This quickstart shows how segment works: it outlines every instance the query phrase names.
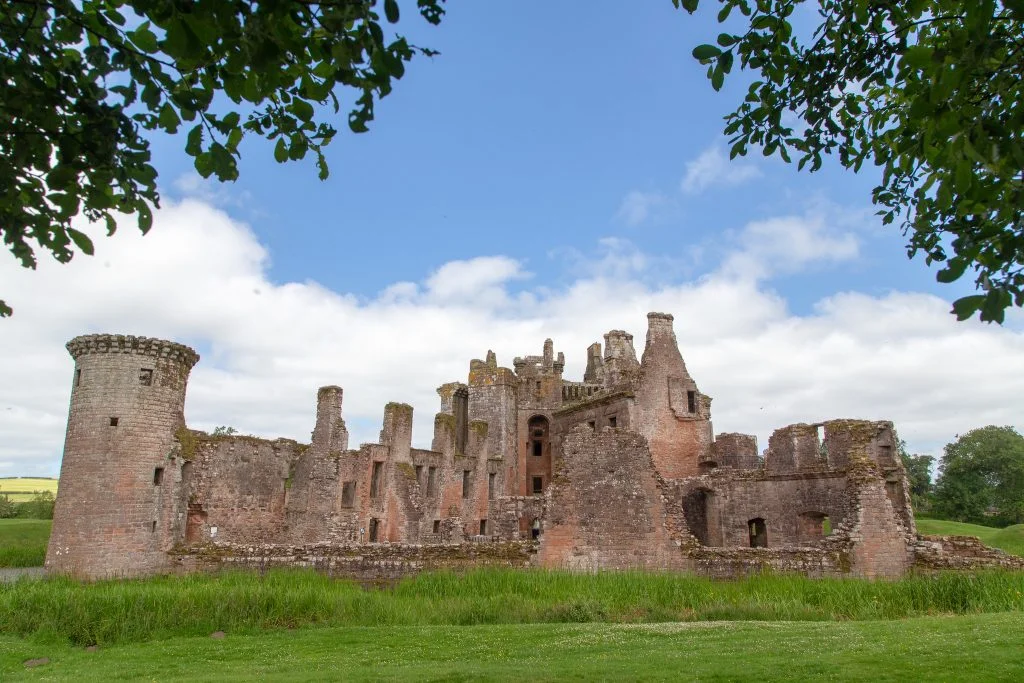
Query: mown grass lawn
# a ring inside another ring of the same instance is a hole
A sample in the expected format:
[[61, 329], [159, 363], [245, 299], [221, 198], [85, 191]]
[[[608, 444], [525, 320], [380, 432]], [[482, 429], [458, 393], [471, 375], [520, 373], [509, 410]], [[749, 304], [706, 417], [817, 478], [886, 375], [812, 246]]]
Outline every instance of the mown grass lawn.
[[918, 533], [936, 535], [953, 535], [976, 536], [985, 544], [1019, 556], [1024, 556], [1024, 524], [1019, 524], [1003, 528], [996, 528], [953, 521], [930, 519], [916, 519]]
[[46, 550], [52, 524], [52, 520], [20, 519], [0, 519], [0, 568], [43, 566]]
[[[525, 680], [730, 680], [1019, 681], [1024, 679], [1024, 613], [1000, 614], [930, 617], [890, 621], [844, 622], [711, 622], [643, 624], [544, 624], [475, 626], [314, 628], [246, 635], [227, 634], [223, 640], [206, 637], [175, 638], [87, 651], [80, 647], [42, 644], [0, 636], [0, 680], [214, 680], [218, 681]], [[48, 664], [27, 670], [25, 660], [48, 657]]]

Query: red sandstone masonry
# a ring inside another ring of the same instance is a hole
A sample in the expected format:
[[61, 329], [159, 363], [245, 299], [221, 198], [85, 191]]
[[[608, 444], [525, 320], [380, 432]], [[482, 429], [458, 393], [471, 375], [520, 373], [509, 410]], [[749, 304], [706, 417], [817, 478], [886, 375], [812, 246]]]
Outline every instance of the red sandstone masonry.
[[[216, 437], [185, 429], [183, 409], [188, 373], [199, 356], [180, 344], [141, 337], [98, 335], [77, 338], [67, 345], [76, 363], [62, 475], [47, 562], [48, 570], [91, 578], [224, 566], [308, 566], [360, 578], [396, 577], [425, 568], [541, 565], [587, 570], [610, 568], [680, 569], [722, 578], [768, 570], [812, 575], [900, 576], [911, 568], [1020, 566], [1020, 561], [965, 541], [917, 539], [905, 473], [894, 449], [898, 441], [891, 423], [852, 419], [792, 425], [774, 432], [763, 463], [751, 435], [723, 434], [713, 441], [709, 397], [701, 393], [679, 353], [671, 315], [651, 313], [642, 361], [637, 361], [631, 334], [615, 329], [586, 349], [587, 369], [582, 383], [563, 380], [564, 356], [546, 339], [542, 354], [514, 359], [515, 370], [498, 366], [495, 354], [471, 362], [468, 381], [442, 385], [431, 450], [412, 448], [412, 407], [397, 402], [386, 405], [379, 442], [349, 449], [340, 386], [320, 388], [311, 444], [237, 436]], [[533, 495], [533, 477], [542, 477], [542, 495]]]

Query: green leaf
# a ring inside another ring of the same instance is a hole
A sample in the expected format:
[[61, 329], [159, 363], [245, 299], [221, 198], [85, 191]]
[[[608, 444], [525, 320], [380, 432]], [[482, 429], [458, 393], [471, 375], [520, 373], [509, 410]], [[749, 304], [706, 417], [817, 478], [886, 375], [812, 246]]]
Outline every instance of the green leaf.
[[702, 61], [716, 57], [722, 53], [721, 49], [716, 46], [708, 44], [702, 44], [693, 49], [692, 54], [694, 58]]
[[275, 145], [274, 154], [275, 160], [280, 163], [283, 163], [288, 160], [288, 147], [284, 137], [280, 137]]
[[976, 312], [980, 310], [985, 300], [985, 295], [970, 295], [972, 296], [963, 297], [953, 302], [952, 309], [952, 313], [956, 315], [957, 319], [961, 321], [971, 318]]
[[936, 276], [936, 280], [941, 283], [952, 283], [961, 277], [965, 271], [968, 265], [968, 259], [955, 258], [948, 261], [945, 268], [937, 272]]
[[385, 16], [390, 23], [397, 23], [399, 20], [399, 7], [396, 0], [385, 0], [384, 4]]
[[159, 49], [156, 35], [150, 31], [150, 21], [143, 22], [136, 30], [126, 33], [134, 45], [140, 50], [148, 54], [156, 53]]
[[181, 121], [174, 106], [169, 102], [165, 101], [161, 109], [158, 120], [161, 127], [169, 133], [176, 133], [179, 125]]
[[79, 249], [84, 253], [91, 256], [94, 252], [94, 247], [90, 238], [83, 233], [73, 228], [69, 227], [65, 229], [69, 236]]
[[144, 235], [146, 233], [151, 229], [153, 221], [152, 213], [148, 206], [144, 203], [140, 203], [138, 210], [138, 222], [140, 230]]
[[188, 134], [185, 149], [186, 153], [194, 157], [199, 155], [202, 151], [203, 129], [203, 124], [201, 123], [194, 126]]
[[933, 53], [933, 49], [929, 47], [920, 45], [915, 45], [907, 48], [903, 55], [903, 61], [908, 65], [916, 69], [923, 69], [931, 65]]

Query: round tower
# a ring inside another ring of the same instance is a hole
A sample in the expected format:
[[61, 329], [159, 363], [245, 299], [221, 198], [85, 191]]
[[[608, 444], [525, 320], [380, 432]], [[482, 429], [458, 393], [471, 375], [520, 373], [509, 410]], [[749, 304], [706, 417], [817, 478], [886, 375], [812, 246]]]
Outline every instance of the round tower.
[[180, 467], [173, 467], [170, 458], [176, 447], [176, 433], [185, 426], [183, 411], [188, 377], [199, 356], [192, 348], [172, 342], [144, 337], [105, 334], [76, 337], [66, 345], [75, 362], [67, 430], [52, 530], [45, 563], [48, 571], [91, 578], [145, 574], [162, 571], [168, 564], [167, 552], [175, 540], [180, 492]]

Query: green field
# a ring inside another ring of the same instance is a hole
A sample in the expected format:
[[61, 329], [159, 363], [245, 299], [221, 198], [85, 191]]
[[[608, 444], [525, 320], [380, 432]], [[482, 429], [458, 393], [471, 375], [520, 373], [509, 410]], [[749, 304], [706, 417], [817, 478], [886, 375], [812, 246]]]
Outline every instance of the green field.
[[[225, 638], [184, 637], [88, 650], [63, 644], [41, 643], [0, 636], [0, 679], [7, 681], [36, 680], [150, 680], [287, 681], [332, 680], [357, 681], [396, 680], [468, 681], [485, 680], [545, 681], [554, 680], [721, 680], [1020, 681], [1024, 676], [1024, 613], [1010, 613], [863, 622], [704, 622], [644, 624], [545, 624], [485, 626], [313, 628], [240, 635], [228, 632]], [[23, 661], [46, 657], [50, 663], [26, 670]]]
[[25, 567], [43, 566], [52, 520], [20, 519], [0, 519], [0, 568]]
[[1019, 524], [1008, 527], [1002, 529], [952, 521], [928, 519], [916, 519], [918, 533], [937, 535], [955, 535], [976, 536], [985, 544], [1019, 556], [1024, 556], [1024, 524]]
[[36, 492], [48, 491], [56, 495], [59, 480], [51, 478], [23, 477], [0, 478], [0, 495], [6, 494], [12, 502], [24, 502], [30, 500]]

